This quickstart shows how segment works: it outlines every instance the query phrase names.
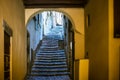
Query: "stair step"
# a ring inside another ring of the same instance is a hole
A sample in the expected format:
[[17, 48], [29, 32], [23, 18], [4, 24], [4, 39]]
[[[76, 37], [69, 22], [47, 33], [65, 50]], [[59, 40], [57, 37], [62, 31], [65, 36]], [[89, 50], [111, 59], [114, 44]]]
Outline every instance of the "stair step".
[[46, 46], [41, 46], [40, 49], [45, 49], [43, 48], [48, 49], [56, 49], [60, 46], [50, 46], [52, 47]]
[[42, 44], [45, 45], [43, 44], [47, 45], [51, 45], [49, 44], [53, 45], [57, 45], [58, 43], [58, 41], [48, 40], [50, 41], [45, 40], [47, 41], [43, 41]]
[[42, 46], [53, 47], [54, 46], [58, 46], [58, 44], [42, 44]]
[[55, 63], [51, 62], [34, 62], [34, 65], [66, 65], [66, 62], [53, 62]]
[[39, 49], [42, 50], [58, 50], [58, 46], [57, 48], [46, 47], [42, 47], [42, 48]]
[[65, 63], [66, 59], [62, 59], [54, 60], [55, 59], [51, 60], [46, 60], [42, 59], [40, 60], [33, 60], [36, 62], [63, 62], [64, 61]]
[[40, 49], [46, 48], [50, 49], [48, 48], [58, 48], [60, 46], [57, 45], [55, 46], [50, 46], [52, 47], [46, 46], [41, 46]]
[[32, 69], [33, 68], [66, 68], [68, 66], [66, 65], [54, 65], [50, 66], [38, 65], [33, 65]]
[[52, 69], [44, 68], [32, 68], [32, 72], [46, 72], [44, 71], [49, 72], [60, 72], [67, 71], [67, 68], [50, 68]]
[[66, 57], [36, 57], [37, 60], [42, 60], [40, 59], [45, 60], [57, 60], [62, 59], [66, 59]]
[[50, 39], [52, 40], [48, 39], [50, 40], [44, 40], [42, 41], [43, 45], [45, 43], [51, 44], [49, 43], [54, 44], [58, 43], [58, 40], [54, 40]]
[[56, 51], [58, 49], [41, 49], [41, 51]]
[[41, 50], [38, 52], [36, 53], [57, 53], [64, 52], [64, 50], [60, 50], [48, 51]]
[[37, 53], [56, 53], [57, 51], [56, 50], [52, 51], [47, 51], [41, 50]]
[[66, 57], [57, 57], [51, 58], [53, 57], [49, 58], [51, 57], [36, 57], [37, 60], [42, 60], [40, 59], [44, 60], [42, 59], [47, 60], [57, 60], [62, 59], [66, 59]]
[[66, 61], [47, 61], [41, 60], [43, 61], [34, 61], [34, 63], [51, 63], [55, 64], [60, 63], [58, 64], [62, 63], [66, 63]]
[[49, 58], [53, 57], [51, 58], [56, 57], [65, 57], [65, 55], [38, 55], [35, 57], [49, 57], [47, 58], [51, 57]]
[[38, 53], [35, 55], [65, 55], [65, 53], [64, 52], [61, 52], [57, 53]]
[[45, 38], [42, 40], [47, 41], [59, 41], [53, 38]]
[[67, 72], [32, 72], [31, 75], [34, 76], [51, 76], [64, 75], [69, 75], [71, 73]]
[[56, 58], [61, 57], [67, 57], [64, 55], [36, 55], [36, 57], [40, 57], [51, 58], [55, 58], [58, 57]]
[[65, 55], [65, 53], [63, 52], [52, 52], [54, 53], [51, 52], [47, 53], [49, 52], [45, 53], [36, 53], [36, 55]]
[[45, 48], [58, 48], [58, 46], [50, 46], [52, 47], [46, 46], [41, 46], [40, 49]]
[[55, 75], [47, 76], [42, 76], [30, 75], [32, 76], [27, 76], [26, 80], [71, 80], [69, 76], [70, 75], [61, 75], [53, 76]]
[[48, 41], [44, 42], [43, 41], [42, 45], [58, 45], [58, 41], [56, 42], [49, 41], [47, 42]]
[[47, 66], [48, 64], [48, 66], [61, 65], [66, 65], [66, 63], [64, 62], [48, 62], [50, 63], [46, 62], [40, 62], [38, 63], [34, 62], [34, 65], [40, 65]]

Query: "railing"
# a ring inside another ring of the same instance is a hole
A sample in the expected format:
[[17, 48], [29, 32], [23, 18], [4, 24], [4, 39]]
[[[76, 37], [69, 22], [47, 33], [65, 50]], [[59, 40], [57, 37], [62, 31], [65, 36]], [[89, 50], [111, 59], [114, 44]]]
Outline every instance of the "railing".
[[68, 71], [69, 72], [70, 72], [69, 76], [70, 76], [72, 80], [73, 78], [73, 72], [74, 74], [73, 69], [74, 69], [73, 65], [74, 67], [73, 62], [74, 62], [73, 59], [73, 54], [71, 49], [70, 51], [70, 48], [67, 43], [64, 43], [66, 42], [62, 40], [60, 41], [59, 42], [60, 46], [59, 44], [59, 47], [61, 47], [60, 45], [63, 45], [62, 46], [62, 49], [66, 50], [65, 51], [65, 53], [67, 61], [66, 60], [68, 67], [67, 65]]
[[31, 50], [31, 58], [30, 62], [30, 66], [29, 70], [30, 68], [30, 74], [31, 72], [31, 71], [34, 61], [36, 53], [32, 48]]
[[32, 73], [31, 72], [32, 67], [35, 59], [36, 53], [41, 45], [42, 44], [42, 40], [40, 40], [39, 44], [38, 44], [36, 49], [35, 50], [31, 49], [31, 54], [27, 55], [29, 56], [28, 59], [29, 57], [28, 66], [28, 74]]
[[32, 48], [31, 50], [31, 54], [27, 54], [27, 74], [25, 76], [24, 80], [27, 80], [27, 78], [31, 73], [31, 71], [35, 57], [35, 55], [36, 55], [34, 50]]

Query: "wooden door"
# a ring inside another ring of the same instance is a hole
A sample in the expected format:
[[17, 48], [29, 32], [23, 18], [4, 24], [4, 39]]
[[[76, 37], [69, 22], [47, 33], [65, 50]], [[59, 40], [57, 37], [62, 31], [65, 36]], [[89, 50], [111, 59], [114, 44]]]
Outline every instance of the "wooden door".
[[5, 31], [4, 34], [4, 80], [10, 80], [10, 37]]
[[114, 37], [116, 38], [120, 38], [120, 0], [114, 0]]

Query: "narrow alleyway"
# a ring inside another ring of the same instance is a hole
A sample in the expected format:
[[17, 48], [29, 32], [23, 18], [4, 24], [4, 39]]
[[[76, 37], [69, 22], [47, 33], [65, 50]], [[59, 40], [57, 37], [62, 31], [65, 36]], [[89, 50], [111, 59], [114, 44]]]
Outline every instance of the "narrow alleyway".
[[27, 80], [70, 80], [69, 75], [68, 69], [67, 66], [66, 57], [64, 49], [60, 50], [62, 49], [59, 50], [58, 42], [60, 38], [60, 35], [54, 35], [56, 34], [52, 35], [51, 34], [46, 36], [45, 36], [42, 41], [42, 44], [36, 54], [36, 56], [32, 67], [31, 74], [28, 78]]

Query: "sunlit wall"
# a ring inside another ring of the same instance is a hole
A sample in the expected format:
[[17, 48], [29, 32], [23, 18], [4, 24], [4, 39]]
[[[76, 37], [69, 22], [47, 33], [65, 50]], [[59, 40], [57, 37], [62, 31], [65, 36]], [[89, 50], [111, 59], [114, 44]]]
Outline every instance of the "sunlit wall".
[[24, 17], [25, 19], [24, 12], [24, 7], [22, 1], [23, 0], [0, 0], [0, 80], [4, 80], [4, 34], [3, 21], [4, 19], [12, 30], [13, 31], [13, 35], [12, 37], [10, 46], [13, 48], [11, 48], [10, 57], [10, 70], [11, 74], [10, 74], [11, 76], [11, 80], [24, 80], [24, 78], [26, 74], [26, 67], [27, 69], [26, 62], [26, 32], [27, 34], [26, 30], [25, 23]]
[[119, 48], [120, 44], [120, 40], [118, 37], [118, 39], [113, 37], [114, 33], [114, 26], [113, 9], [113, 0], [90, 0], [88, 4], [86, 5], [85, 10], [85, 16], [87, 19], [85, 20], [89, 20], [89, 26], [87, 23], [85, 28], [86, 38], [85, 42], [86, 44], [86, 53], [88, 53], [89, 61], [90, 59], [89, 70], [90, 68], [89, 77], [90, 75], [89, 79], [92, 80], [119, 80], [119, 52], [120, 54]]

